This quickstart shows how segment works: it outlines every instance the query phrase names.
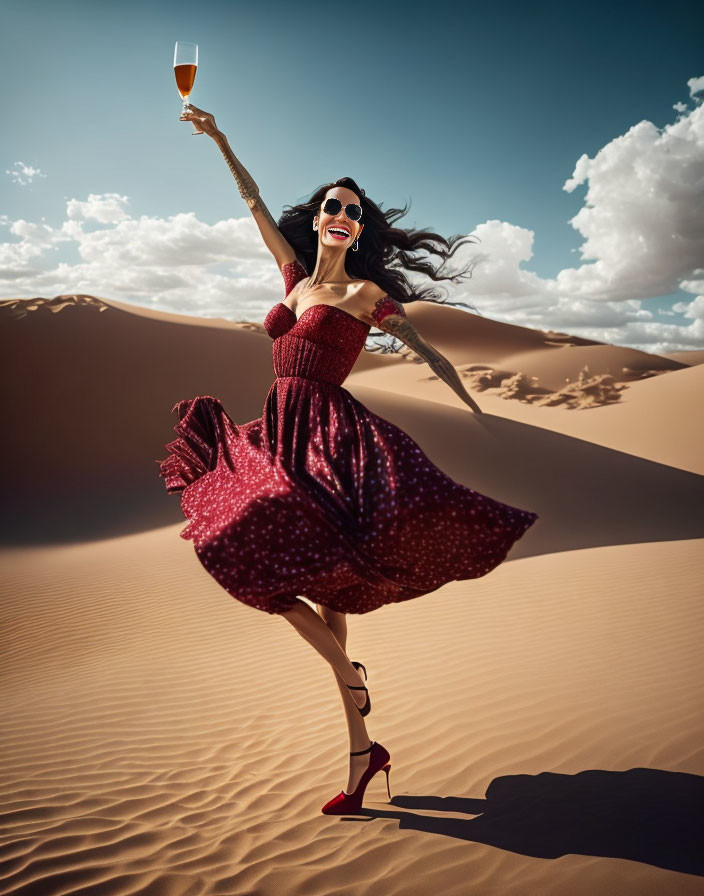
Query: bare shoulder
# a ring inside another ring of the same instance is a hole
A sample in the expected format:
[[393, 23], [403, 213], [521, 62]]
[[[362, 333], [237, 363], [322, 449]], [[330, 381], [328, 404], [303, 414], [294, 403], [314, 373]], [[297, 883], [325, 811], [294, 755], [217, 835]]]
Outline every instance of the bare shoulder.
[[[289, 309], [295, 312], [301, 293], [310, 279], [310, 276], [301, 276], [301, 269], [294, 275], [298, 277], [289, 289], [283, 302]], [[287, 276], [285, 269], [286, 265], [282, 265], [281, 268], [285, 281]], [[292, 260], [302, 268], [296, 257]], [[291, 261], [286, 264], [292, 264]]]
[[406, 313], [402, 303], [394, 299], [384, 290], [372, 281], [364, 280], [359, 292], [360, 316], [372, 326], [385, 329], [384, 322], [393, 318], [406, 318]]

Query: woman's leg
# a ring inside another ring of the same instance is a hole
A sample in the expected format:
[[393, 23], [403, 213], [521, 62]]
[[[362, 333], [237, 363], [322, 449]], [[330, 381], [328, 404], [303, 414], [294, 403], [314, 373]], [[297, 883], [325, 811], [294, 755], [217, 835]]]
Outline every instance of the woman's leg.
[[[355, 703], [351, 696], [353, 692], [347, 690], [343, 678], [333, 669], [337, 682], [345, 711], [349, 736], [350, 752], [366, 749], [370, 744], [364, 717], [360, 716]], [[331, 610], [323, 605], [316, 604], [317, 612], [332, 632], [342, 649], [346, 651], [347, 633], [347, 626], [345, 614]], [[369, 764], [369, 753], [359, 756], [350, 756], [349, 775], [345, 790], [348, 794], [356, 788], [359, 779]]]
[[[365, 684], [360, 675], [350, 662], [344, 650], [324, 620], [304, 601], [298, 599], [290, 610], [280, 614], [296, 628], [303, 638], [309, 642], [328, 662], [343, 683], [344, 690], [355, 706], [363, 707], [366, 701], [366, 692], [362, 690], [349, 690], [344, 683], [358, 687]], [[355, 709], [360, 720], [363, 719]]]

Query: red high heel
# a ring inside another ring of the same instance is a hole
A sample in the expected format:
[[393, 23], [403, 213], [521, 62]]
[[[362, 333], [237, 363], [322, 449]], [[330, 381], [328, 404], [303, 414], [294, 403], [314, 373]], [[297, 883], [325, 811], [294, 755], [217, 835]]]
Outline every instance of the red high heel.
[[383, 769], [386, 773], [387, 789], [390, 800], [389, 774], [391, 766], [389, 753], [383, 746], [375, 741], [372, 741], [370, 747], [364, 750], [349, 753], [352, 756], [370, 753], [369, 765], [361, 777], [356, 789], [351, 794], [342, 791], [322, 807], [322, 814], [335, 815], [357, 813], [361, 809], [365, 791], [368, 783], [377, 772]]

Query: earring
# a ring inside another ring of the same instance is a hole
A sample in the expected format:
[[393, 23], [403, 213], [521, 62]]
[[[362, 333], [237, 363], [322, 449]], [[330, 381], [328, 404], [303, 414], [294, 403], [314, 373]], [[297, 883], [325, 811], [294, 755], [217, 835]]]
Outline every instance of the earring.
[[353, 251], [358, 251], [359, 248], [358, 243], [358, 236], [356, 236], [352, 248]]
[[316, 231], [317, 231], [318, 228], [316, 224], [314, 222], [313, 225], [313, 230]]

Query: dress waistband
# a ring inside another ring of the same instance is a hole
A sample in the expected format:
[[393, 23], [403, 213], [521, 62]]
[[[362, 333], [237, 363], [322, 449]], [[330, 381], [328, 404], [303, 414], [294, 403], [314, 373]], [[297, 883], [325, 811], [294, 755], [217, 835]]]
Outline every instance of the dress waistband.
[[275, 380], [296, 379], [309, 381], [331, 386], [337, 386], [338, 384], [326, 379], [311, 377], [313, 376], [305, 376], [298, 374], [300, 375], [278, 375]]

